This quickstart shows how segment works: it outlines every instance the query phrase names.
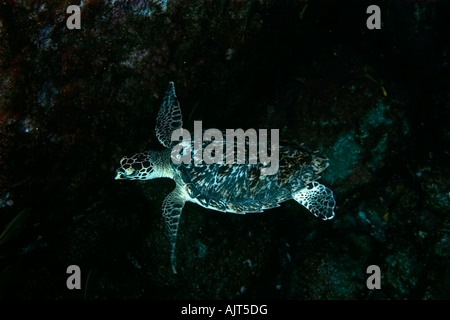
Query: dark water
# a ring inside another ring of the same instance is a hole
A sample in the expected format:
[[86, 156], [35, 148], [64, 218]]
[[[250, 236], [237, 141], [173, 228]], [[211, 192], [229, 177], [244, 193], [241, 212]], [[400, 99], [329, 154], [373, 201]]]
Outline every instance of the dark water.
[[[0, 5], [0, 71], [0, 297], [8, 299], [320, 299], [450, 299], [449, 147], [450, 81], [449, 3], [445, 1], [226, 1], [168, 1], [167, 8], [147, 1], [84, 1], [81, 7], [81, 29], [67, 29], [67, 3], [7, 0]], [[178, 275], [171, 274], [170, 251], [161, 216], [161, 204], [175, 184], [167, 178], [140, 183], [113, 180], [121, 157], [150, 149], [163, 149], [154, 135], [155, 118], [169, 80], [175, 82], [185, 128], [192, 129], [194, 120], [202, 120], [204, 128], [277, 128], [284, 143], [304, 146], [326, 155], [331, 160], [320, 181], [334, 191], [337, 203], [335, 219], [323, 222], [292, 200], [262, 214], [237, 215], [214, 212], [189, 203], [184, 207], [177, 243]], [[368, 30], [366, 8], [377, 3], [381, 10], [381, 30]], [[66, 285], [68, 265], [78, 265], [81, 271], [81, 290], [69, 290]], [[381, 289], [369, 289], [366, 285], [369, 265], [379, 266]]]

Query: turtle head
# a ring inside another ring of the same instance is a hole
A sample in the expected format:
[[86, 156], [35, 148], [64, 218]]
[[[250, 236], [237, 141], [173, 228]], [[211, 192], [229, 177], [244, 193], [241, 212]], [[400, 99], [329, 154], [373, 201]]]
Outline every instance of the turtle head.
[[154, 162], [152, 160], [151, 153], [139, 153], [131, 157], [123, 157], [120, 162], [120, 167], [116, 171], [116, 175], [115, 179], [118, 180], [124, 179], [125, 180], [149, 180], [160, 176]]

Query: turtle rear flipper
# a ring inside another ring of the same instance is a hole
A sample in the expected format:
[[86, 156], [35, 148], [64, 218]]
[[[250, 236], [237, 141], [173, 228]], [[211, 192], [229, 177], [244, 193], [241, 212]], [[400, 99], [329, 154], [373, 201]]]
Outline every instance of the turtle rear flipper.
[[157, 115], [156, 124], [156, 135], [161, 144], [165, 147], [169, 147], [172, 143], [171, 138], [173, 131], [177, 129], [182, 128], [182, 116], [179, 102], [176, 97], [174, 83], [170, 81], [159, 111]]
[[332, 191], [326, 187], [314, 181], [310, 184], [294, 193], [292, 198], [305, 207], [313, 214], [317, 217], [321, 218], [324, 220], [332, 219], [335, 216], [334, 209], [336, 203]]
[[183, 196], [179, 187], [177, 187], [164, 199], [162, 206], [163, 216], [166, 224], [166, 228], [171, 248], [171, 264], [173, 273], [176, 274], [176, 257], [175, 253], [177, 236], [178, 229], [181, 213], [185, 203], [185, 200]]

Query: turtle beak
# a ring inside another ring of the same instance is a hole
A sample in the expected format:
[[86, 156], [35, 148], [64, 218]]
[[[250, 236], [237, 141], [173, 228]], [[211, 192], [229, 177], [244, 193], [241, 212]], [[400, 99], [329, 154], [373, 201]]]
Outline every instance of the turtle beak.
[[115, 178], [115, 180], [120, 180], [124, 179], [122, 173], [118, 170], [117, 170]]

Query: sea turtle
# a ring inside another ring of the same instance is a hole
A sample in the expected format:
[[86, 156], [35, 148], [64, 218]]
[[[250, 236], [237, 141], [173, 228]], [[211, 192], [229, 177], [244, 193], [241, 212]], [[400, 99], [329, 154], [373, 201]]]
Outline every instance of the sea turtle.
[[171, 141], [173, 131], [182, 127], [182, 117], [179, 103], [176, 97], [174, 83], [170, 81], [157, 116], [156, 125], [156, 136], [165, 149], [161, 151], [149, 151], [137, 154], [131, 157], [123, 157], [117, 170], [115, 179], [141, 180], [150, 180], [156, 178], [165, 177], [173, 179], [176, 184], [175, 189], [163, 200], [162, 211], [166, 226], [171, 249], [171, 264], [173, 273], [176, 273], [176, 265], [175, 250], [178, 228], [183, 207], [186, 201], [196, 203], [206, 208], [223, 212], [240, 213], [261, 212], [266, 209], [277, 207], [282, 202], [293, 199], [305, 207], [314, 215], [325, 220], [332, 219], [334, 215], [335, 200], [331, 190], [317, 182], [319, 175], [328, 165], [328, 160], [308, 151], [279, 146], [279, 165], [278, 172], [272, 175], [260, 175], [260, 168], [266, 165], [261, 163], [251, 164], [247, 161], [243, 164], [206, 164], [184, 163], [176, 164], [171, 157], [171, 152], [176, 142]]

